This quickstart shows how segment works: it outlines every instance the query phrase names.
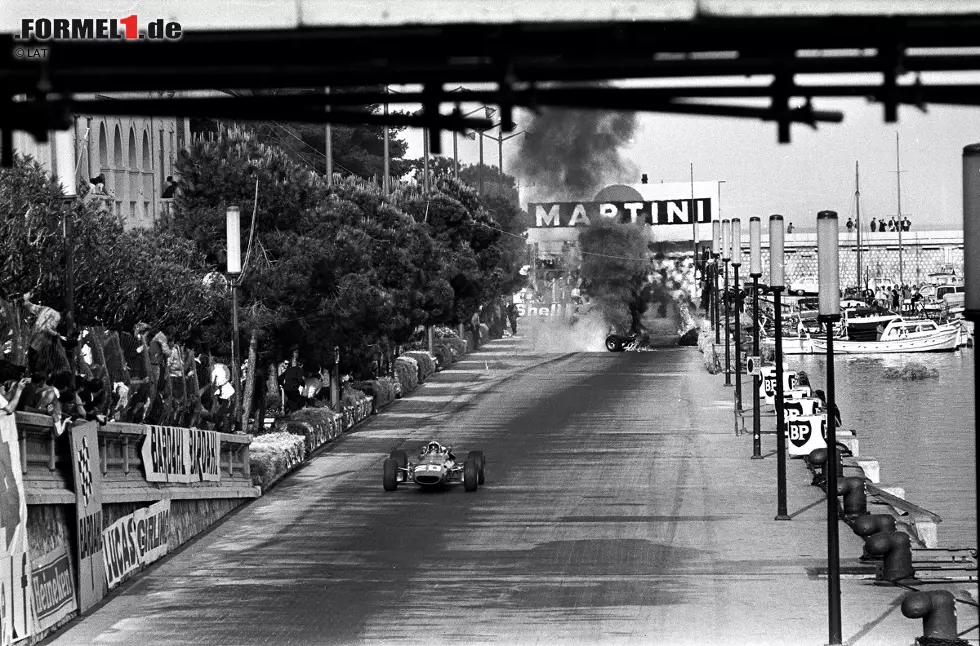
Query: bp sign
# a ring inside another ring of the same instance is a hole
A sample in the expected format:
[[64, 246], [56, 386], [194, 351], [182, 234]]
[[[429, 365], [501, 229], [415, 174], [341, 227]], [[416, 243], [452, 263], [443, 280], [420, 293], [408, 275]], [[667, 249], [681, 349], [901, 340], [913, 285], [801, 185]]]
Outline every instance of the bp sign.
[[824, 415], [814, 415], [789, 418], [786, 422], [786, 434], [789, 441], [787, 448], [790, 456], [807, 456], [814, 450], [820, 448], [826, 448], [826, 420]]

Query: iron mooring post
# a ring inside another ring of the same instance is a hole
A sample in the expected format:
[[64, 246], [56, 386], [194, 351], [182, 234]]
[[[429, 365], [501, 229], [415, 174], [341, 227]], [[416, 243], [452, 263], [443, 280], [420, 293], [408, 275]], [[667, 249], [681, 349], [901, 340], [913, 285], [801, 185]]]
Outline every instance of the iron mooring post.
[[[761, 450], [761, 415], [759, 393], [761, 381], [761, 374], [759, 370], [759, 366], [755, 366], [753, 376], [753, 387], [752, 391], [753, 409], [753, 459], [762, 459]], [[753, 285], [753, 314], [754, 318], [753, 331], [753, 355], [761, 358], [760, 347], [760, 336], [759, 297], [758, 293], [759, 285], [759, 274], [752, 273]]]

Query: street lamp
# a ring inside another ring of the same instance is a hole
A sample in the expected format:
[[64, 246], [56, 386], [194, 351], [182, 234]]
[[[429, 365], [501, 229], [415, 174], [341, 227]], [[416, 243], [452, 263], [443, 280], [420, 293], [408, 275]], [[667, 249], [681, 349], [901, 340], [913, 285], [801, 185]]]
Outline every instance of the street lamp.
[[731, 386], [730, 339], [730, 310], [728, 302], [729, 285], [728, 274], [728, 265], [731, 259], [731, 224], [729, 220], [722, 220], [722, 257], [724, 265], [724, 289], [723, 302], [725, 313], [725, 386]]
[[239, 370], [239, 328], [237, 287], [241, 272], [240, 225], [240, 208], [236, 206], [229, 206], [226, 211], [226, 245], [227, 255], [226, 268], [231, 286], [232, 304], [232, 323], [233, 327], [232, 346], [232, 362], [231, 371], [234, 388], [234, 402], [233, 419], [237, 420], [240, 414], [241, 400], [241, 386]]
[[60, 185], [65, 198], [64, 232], [65, 238], [65, 313], [67, 332], [69, 336], [74, 332], [74, 238], [71, 206], [77, 196], [75, 160], [75, 154], [72, 143], [73, 135], [73, 130], [59, 130], [54, 133], [52, 140], [52, 160], [53, 164], [52, 173], [55, 179]]
[[828, 551], [829, 645], [841, 644], [841, 604], [839, 551], [837, 486], [838, 474], [838, 455], [836, 439], [834, 364], [833, 346], [834, 324], [841, 319], [840, 308], [838, 223], [836, 212], [827, 210], [817, 213], [819, 300], [818, 318], [826, 329], [827, 344], [826, 373], [827, 377], [826, 441], [827, 447], [826, 478], [828, 519], [827, 523]]
[[[467, 117], [480, 111], [483, 110], [487, 119], [490, 119], [496, 113], [496, 109], [484, 105], [461, 115], [461, 117]], [[453, 130], [454, 161], [454, 175], [458, 180], [459, 169], [457, 144], [458, 136], [458, 131]], [[476, 138], [476, 132], [468, 132], [463, 136], [471, 140]], [[482, 166], [482, 139], [481, 141], [481, 163]]]
[[731, 239], [732, 250], [731, 257], [734, 275], [735, 307], [734, 317], [736, 322], [735, 333], [735, 369], [736, 385], [735, 399], [737, 411], [741, 412], [742, 408], [741, 381], [741, 324], [740, 320], [741, 310], [741, 284], [739, 280], [739, 268], [742, 263], [740, 218], [732, 218], [731, 223], [732, 228]]
[[761, 247], [761, 218], [752, 216], [749, 223], [750, 237], [750, 273], [753, 284], [753, 355], [756, 363], [753, 373], [753, 388], [752, 392], [753, 406], [753, 459], [761, 459], [761, 416], [759, 394], [761, 372], [758, 364], [761, 358], [760, 347], [759, 287], [759, 279], [762, 274]]
[[[965, 303], [964, 317], [974, 323], [974, 330], [980, 318], [980, 144], [971, 144], [963, 148], [963, 208]], [[980, 360], [976, 359], [976, 349], [974, 355], [974, 396], [975, 420], [980, 422]], [[980, 506], [980, 474], [976, 474], [977, 502]], [[975, 457], [980, 438], [976, 433], [977, 425], [975, 421]], [[977, 536], [980, 537], [980, 510], [977, 512]]]
[[775, 315], [775, 397], [777, 444], [777, 515], [774, 520], [791, 520], [787, 510], [786, 473], [786, 439], [784, 429], [783, 388], [782, 316], [781, 294], [785, 286], [784, 269], [784, 232], [782, 215], [770, 215], [769, 222], [770, 271], [769, 287], [773, 291]]
[[[523, 134], [527, 134], [525, 130], [522, 129], [506, 137], [503, 136], [502, 130], [497, 137], [486, 135], [484, 131], [480, 133], [481, 135], [498, 142], [498, 160], [501, 176], [503, 176], [503, 142]], [[502, 122], [489, 127], [488, 130], [498, 126], [502, 125]]]

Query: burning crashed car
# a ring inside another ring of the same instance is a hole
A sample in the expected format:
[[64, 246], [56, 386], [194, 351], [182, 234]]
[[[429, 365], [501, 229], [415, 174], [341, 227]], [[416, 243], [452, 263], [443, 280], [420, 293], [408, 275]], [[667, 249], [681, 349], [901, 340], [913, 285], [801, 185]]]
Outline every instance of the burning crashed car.
[[458, 461], [450, 447], [444, 446], [435, 441], [431, 441], [424, 445], [416, 462], [409, 462], [406, 451], [400, 450], [393, 451], [383, 464], [383, 487], [385, 491], [395, 491], [400, 483], [412, 482], [423, 487], [429, 487], [462, 481], [466, 492], [474, 491], [485, 482], [485, 459], [482, 451], [470, 451], [464, 461]]
[[619, 352], [624, 351], [626, 347], [637, 342], [637, 335], [628, 335], [610, 334], [605, 341], [605, 348], [611, 352]]

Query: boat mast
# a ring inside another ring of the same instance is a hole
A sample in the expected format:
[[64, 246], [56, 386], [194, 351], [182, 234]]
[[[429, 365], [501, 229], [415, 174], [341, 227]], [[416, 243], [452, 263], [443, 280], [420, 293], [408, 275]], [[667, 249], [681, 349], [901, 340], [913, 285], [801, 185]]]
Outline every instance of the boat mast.
[[900, 286], [904, 286], [903, 257], [902, 222], [901, 195], [901, 179], [900, 158], [899, 133], [896, 131], [896, 168], [897, 190], [898, 227], [899, 259], [899, 268]]
[[856, 285], [858, 290], [862, 290], [862, 247], [861, 232], [860, 209], [859, 171], [859, 162], [855, 161], [855, 167], [856, 189], [855, 193], [856, 207], [857, 257], [857, 280]]

